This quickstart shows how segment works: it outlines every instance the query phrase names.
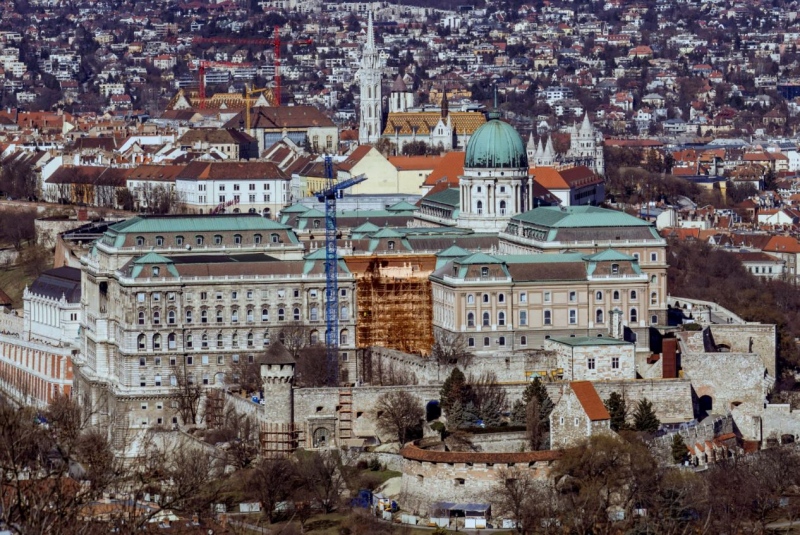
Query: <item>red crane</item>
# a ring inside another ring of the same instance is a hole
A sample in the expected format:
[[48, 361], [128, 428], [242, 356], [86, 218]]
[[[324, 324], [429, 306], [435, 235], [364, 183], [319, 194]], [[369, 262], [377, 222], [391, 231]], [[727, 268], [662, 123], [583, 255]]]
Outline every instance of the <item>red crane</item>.
[[[267, 47], [271, 45], [274, 47], [275, 89], [274, 93], [276, 105], [281, 106], [281, 74], [280, 70], [281, 64], [281, 47], [280, 26], [276, 25], [274, 28], [274, 39], [254, 38], [210, 37], [201, 37], [197, 36], [193, 38], [193, 43], [201, 44], [204, 43], [221, 44], [242, 45], [258, 45]], [[205, 67], [240, 65], [242, 64], [232, 64], [225, 62], [218, 62], [201, 60], [199, 66], [199, 75], [200, 79], [199, 88], [199, 95], [201, 103], [201, 108], [205, 108], [205, 83], [204, 79]], [[306, 46], [313, 44], [313, 40], [309, 38], [286, 43]]]

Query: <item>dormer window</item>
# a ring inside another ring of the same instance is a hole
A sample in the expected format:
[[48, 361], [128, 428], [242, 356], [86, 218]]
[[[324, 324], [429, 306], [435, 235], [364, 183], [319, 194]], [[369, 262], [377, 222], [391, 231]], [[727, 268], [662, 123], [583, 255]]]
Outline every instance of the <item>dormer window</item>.
[[214, 238], [214, 244], [217, 245], [221, 245], [222, 243], [222, 236], [220, 235], [215, 235]]
[[395, 246], [395, 242], [393, 241], [388, 241], [388, 249], [390, 250], [394, 250]]
[[619, 273], [619, 264], [614, 263], [614, 264], [611, 265], [611, 273], [614, 275], [618, 275]]
[[489, 268], [487, 267], [482, 267], [481, 270], [481, 277], [485, 278], [489, 276]]
[[161, 269], [157, 266], [153, 266], [155, 267], [152, 267], [152, 275], [155, 277], [159, 276], [160, 270]]
[[141, 236], [137, 236], [139, 237], [136, 237], [135, 242], [136, 246], [144, 246], [145, 242], [145, 238]]
[[157, 236], [156, 239], [156, 245], [159, 246], [163, 246], [164, 244], [164, 238], [161, 236]]

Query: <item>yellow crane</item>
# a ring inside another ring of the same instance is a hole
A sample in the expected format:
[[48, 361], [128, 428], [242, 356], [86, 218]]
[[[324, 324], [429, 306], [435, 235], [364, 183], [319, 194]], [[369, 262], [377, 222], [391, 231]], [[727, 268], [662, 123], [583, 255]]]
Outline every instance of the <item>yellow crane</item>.
[[244, 98], [246, 106], [246, 130], [249, 135], [251, 127], [251, 100], [252, 96], [262, 93], [268, 92], [272, 92], [272, 88], [261, 88], [247, 89], [245, 86], [244, 94]]

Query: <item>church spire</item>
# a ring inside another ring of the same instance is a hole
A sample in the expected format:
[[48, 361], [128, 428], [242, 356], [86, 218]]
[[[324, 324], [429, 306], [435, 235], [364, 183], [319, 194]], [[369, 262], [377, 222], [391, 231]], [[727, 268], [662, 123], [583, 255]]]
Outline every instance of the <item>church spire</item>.
[[371, 9], [368, 16], [368, 20], [367, 39], [365, 47], [367, 49], [374, 49], [375, 45], [373, 25], [373, 15]]
[[446, 119], [448, 117], [449, 109], [449, 104], [447, 96], [446, 84], [443, 88], [443, 93], [441, 105], [441, 115], [442, 119]]

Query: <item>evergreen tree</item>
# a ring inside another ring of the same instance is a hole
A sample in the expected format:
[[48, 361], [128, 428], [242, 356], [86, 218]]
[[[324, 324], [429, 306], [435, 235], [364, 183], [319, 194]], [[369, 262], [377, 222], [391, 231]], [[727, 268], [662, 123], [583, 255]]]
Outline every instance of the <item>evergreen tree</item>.
[[687, 455], [688, 450], [686, 445], [681, 434], [679, 433], [674, 433], [671, 448], [671, 452], [673, 460], [677, 464], [681, 464], [685, 459]]
[[463, 412], [467, 387], [466, 382], [466, 378], [459, 368], [455, 367], [443, 384], [440, 391], [440, 404], [441, 408], [448, 420], [449, 425], [453, 423], [452, 414], [455, 405], [458, 402], [461, 413], [459, 417], [459, 424], [463, 419]]
[[624, 430], [628, 428], [627, 419], [627, 411], [625, 399], [621, 395], [616, 392], [612, 392], [609, 398], [603, 402], [611, 417], [611, 429], [614, 431]]
[[652, 433], [656, 432], [660, 426], [660, 422], [656, 415], [651, 402], [645, 398], [642, 398], [638, 403], [634, 412], [634, 428], [636, 431]]
[[549, 445], [549, 439], [550, 423], [549, 418], [554, 406], [542, 381], [537, 376], [526, 388], [523, 393], [522, 400], [514, 405], [512, 416], [516, 422], [525, 423], [527, 431], [531, 449], [547, 449]]

